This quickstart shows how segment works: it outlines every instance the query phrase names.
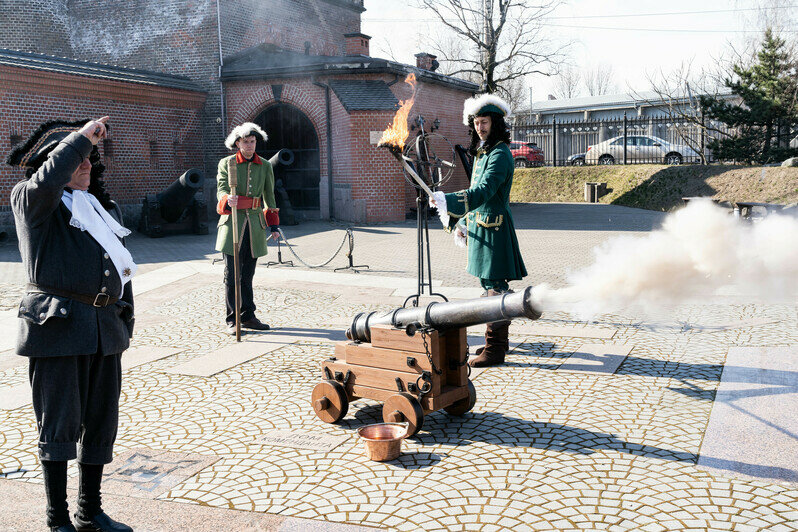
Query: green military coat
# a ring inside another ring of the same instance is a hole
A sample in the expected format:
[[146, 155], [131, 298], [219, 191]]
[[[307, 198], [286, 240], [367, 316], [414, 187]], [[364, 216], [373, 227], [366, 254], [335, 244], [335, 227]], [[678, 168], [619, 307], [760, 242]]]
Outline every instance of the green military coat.
[[[228, 171], [230, 161], [245, 161], [236, 163], [237, 183], [235, 195], [261, 198], [263, 204], [257, 208], [236, 210], [239, 235], [243, 234], [245, 226], [250, 228], [250, 244], [252, 256], [259, 257], [267, 254], [267, 243], [271, 233], [266, 221], [263, 208], [277, 209], [274, 194], [274, 176], [271, 164], [266, 160], [255, 155], [252, 161], [247, 162], [242, 158], [237, 158], [238, 153], [220, 160], [217, 173], [217, 200], [221, 200], [223, 196], [231, 194]], [[216, 246], [216, 250], [233, 256], [232, 220], [231, 215], [223, 214], [219, 218]]]
[[467, 272], [481, 279], [502, 280], [519, 280], [526, 276], [527, 272], [521, 255], [509, 206], [509, 197], [513, 179], [514, 163], [508, 144], [499, 142], [491, 148], [478, 150], [474, 163], [470, 188], [458, 192], [446, 194], [447, 210], [451, 218], [449, 231], [459, 219], [464, 217], [467, 229]]

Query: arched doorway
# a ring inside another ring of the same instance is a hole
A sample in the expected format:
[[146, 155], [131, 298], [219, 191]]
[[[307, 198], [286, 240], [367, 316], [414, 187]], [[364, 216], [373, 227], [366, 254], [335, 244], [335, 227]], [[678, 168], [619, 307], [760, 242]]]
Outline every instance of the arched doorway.
[[314, 126], [308, 117], [296, 107], [285, 103], [279, 103], [269, 107], [260, 113], [254, 121], [265, 130], [269, 138], [265, 144], [259, 137], [256, 150], [260, 156], [270, 158], [280, 149], [284, 148], [292, 150], [294, 154], [294, 162], [288, 167], [278, 165], [275, 169], [275, 180], [281, 180], [290, 200], [293, 209], [304, 211], [309, 217], [314, 217], [312, 211], [316, 211], [316, 218], [320, 207], [319, 194], [320, 166], [319, 142]]

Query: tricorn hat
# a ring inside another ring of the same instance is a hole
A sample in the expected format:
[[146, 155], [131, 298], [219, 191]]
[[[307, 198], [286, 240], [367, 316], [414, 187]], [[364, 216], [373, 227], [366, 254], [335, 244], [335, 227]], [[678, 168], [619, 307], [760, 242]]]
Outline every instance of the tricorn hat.
[[268, 140], [268, 136], [265, 131], [256, 124], [251, 122], [246, 122], [236, 127], [235, 127], [225, 140], [225, 146], [229, 149], [233, 149], [235, 146], [235, 142], [239, 139], [254, 135], [260, 135], [264, 142]]
[[6, 159], [7, 165], [31, 168], [37, 168], [46, 160], [49, 153], [66, 137], [86, 124], [90, 119], [74, 121], [55, 120], [42, 123], [31, 135], [27, 140], [15, 146]]
[[469, 99], [464, 102], [463, 115], [463, 121], [464, 125], [468, 125], [469, 118], [475, 116], [481, 116], [490, 112], [496, 113], [506, 118], [511, 116], [511, 108], [509, 104], [499, 97], [494, 94], [483, 94]]

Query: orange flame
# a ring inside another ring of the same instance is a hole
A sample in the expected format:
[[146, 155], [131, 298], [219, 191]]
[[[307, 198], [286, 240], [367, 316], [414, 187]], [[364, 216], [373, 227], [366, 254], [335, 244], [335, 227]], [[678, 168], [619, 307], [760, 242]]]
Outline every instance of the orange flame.
[[403, 150], [405, 141], [409, 133], [407, 119], [411, 109], [413, 106], [416, 93], [416, 79], [415, 74], [411, 73], [405, 78], [404, 82], [410, 85], [413, 91], [409, 99], [400, 102], [400, 108], [395, 115], [392, 124], [383, 133], [378, 143], [378, 146], [392, 146]]

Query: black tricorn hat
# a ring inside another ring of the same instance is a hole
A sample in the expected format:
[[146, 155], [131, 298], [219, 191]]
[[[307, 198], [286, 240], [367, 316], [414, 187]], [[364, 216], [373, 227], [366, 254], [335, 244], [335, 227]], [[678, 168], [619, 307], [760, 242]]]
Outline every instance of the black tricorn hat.
[[46, 159], [49, 153], [53, 149], [66, 137], [86, 124], [90, 119], [74, 121], [55, 120], [42, 123], [27, 140], [15, 146], [6, 159], [7, 165], [31, 168], [38, 168]]

